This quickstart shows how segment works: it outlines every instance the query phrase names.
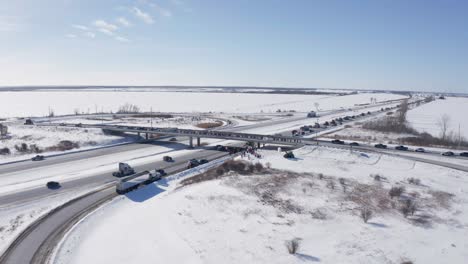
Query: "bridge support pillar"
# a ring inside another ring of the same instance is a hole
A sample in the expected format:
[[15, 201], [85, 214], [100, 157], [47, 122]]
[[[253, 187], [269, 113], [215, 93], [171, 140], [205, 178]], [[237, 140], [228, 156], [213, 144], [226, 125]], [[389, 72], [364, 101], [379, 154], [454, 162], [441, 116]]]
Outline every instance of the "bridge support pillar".
[[261, 147], [261, 143], [259, 142], [257, 142], [257, 148], [260, 148]]
[[148, 140], [149, 138], [149, 137], [148, 133], [145, 133], [145, 139]]
[[138, 137], [140, 137], [140, 132], [137, 132]]
[[189, 148], [193, 148], [193, 137], [189, 137]]
[[197, 146], [200, 146], [201, 145], [201, 141], [200, 137], [197, 137]]

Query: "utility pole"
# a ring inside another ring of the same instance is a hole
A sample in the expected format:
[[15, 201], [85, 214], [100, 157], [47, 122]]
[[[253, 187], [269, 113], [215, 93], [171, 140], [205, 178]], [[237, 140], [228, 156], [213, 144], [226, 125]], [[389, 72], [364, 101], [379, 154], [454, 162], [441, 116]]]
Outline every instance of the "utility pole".
[[151, 124], [151, 128], [153, 128], [153, 111], [151, 106], [150, 111], [150, 116]]

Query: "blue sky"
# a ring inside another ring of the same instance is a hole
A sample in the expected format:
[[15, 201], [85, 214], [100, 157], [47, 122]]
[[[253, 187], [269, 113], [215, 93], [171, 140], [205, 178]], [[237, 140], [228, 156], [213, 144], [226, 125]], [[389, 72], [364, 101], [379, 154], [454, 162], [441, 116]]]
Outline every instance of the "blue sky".
[[237, 0], [233, 1], [205, 0], [0, 0], [0, 85], [224, 85], [345, 88], [443, 91], [448, 92], [468, 92], [468, 1], [445, 1], [369, 0], [356, 1], [312, 0]]

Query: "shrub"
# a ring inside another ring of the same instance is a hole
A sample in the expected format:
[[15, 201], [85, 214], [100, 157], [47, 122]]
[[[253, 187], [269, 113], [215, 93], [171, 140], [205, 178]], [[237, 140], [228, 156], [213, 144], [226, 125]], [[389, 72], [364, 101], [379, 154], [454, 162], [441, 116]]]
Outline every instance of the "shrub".
[[302, 240], [298, 238], [294, 238], [294, 239], [286, 241], [285, 244], [287, 248], [289, 254], [296, 254], [297, 250], [298, 251], [300, 244], [300, 240]]
[[392, 187], [389, 191], [389, 196], [393, 199], [395, 197], [400, 197], [401, 195], [404, 191], [404, 187]]
[[411, 177], [411, 178], [408, 179], [408, 183], [416, 185], [420, 185], [420, 179]]
[[30, 151], [28, 149], [28, 145], [26, 143], [22, 143], [19, 145], [15, 145], [15, 148], [18, 152], [23, 153]]
[[379, 174], [375, 174], [377, 175], [374, 175], [374, 180], [377, 181], [381, 181], [381, 176]]
[[320, 180], [321, 178], [321, 181], [324, 177], [323, 173], [319, 173], [318, 176]]
[[367, 223], [369, 219], [370, 220], [373, 214], [373, 212], [368, 208], [362, 208], [360, 212], [361, 219], [366, 223]]
[[9, 148], [7, 147], [3, 148], [1, 148], [0, 151], [0, 155], [7, 155], [11, 154], [11, 152]]
[[291, 159], [295, 158], [295, 154], [294, 156], [293, 152], [289, 151], [285, 153], [283, 157], [287, 159]]
[[255, 166], [255, 170], [258, 172], [259, 172], [263, 171], [264, 167], [263, 169], [263, 165], [259, 162], [258, 162], [253, 166]]
[[403, 217], [407, 217], [409, 214], [414, 215], [415, 212], [417, 208], [416, 209], [416, 204], [411, 200], [409, 199], [404, 201], [402, 206], [400, 208], [400, 212], [405, 216]]

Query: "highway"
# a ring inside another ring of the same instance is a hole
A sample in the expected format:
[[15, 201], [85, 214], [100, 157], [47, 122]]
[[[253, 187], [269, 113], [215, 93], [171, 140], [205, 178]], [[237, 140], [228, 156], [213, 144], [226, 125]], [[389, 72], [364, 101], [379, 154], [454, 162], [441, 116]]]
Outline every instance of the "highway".
[[[80, 199], [74, 200], [56, 209], [44, 217], [36, 221], [21, 234], [0, 258], [0, 263], [44, 263], [50, 255], [51, 251], [64, 233], [69, 228], [79, 219], [100, 204], [115, 196], [115, 187], [110, 187], [86, 195]], [[51, 157], [39, 162], [27, 161], [14, 163], [0, 166], [0, 176], [5, 173], [42, 168], [69, 162], [78, 162], [91, 158], [110, 155], [121, 152], [155, 147], [151, 144], [126, 144], [123, 145], [92, 150]], [[184, 169], [188, 160], [195, 158], [205, 158], [212, 160], [227, 155], [227, 153], [201, 147], [184, 155], [179, 156], [174, 163], [167, 163], [162, 161], [148, 163], [136, 167], [137, 171], [159, 168], [163, 168], [170, 173]], [[116, 180], [109, 171], [88, 177], [62, 182], [61, 192], [72, 191], [78, 187], [87, 186], [97, 188], [108, 185], [112, 185]], [[41, 186], [35, 188], [0, 196], [0, 208], [46, 197], [53, 191]], [[226, 131], [243, 131], [262, 127], [263, 128], [280, 124], [298, 122], [303, 120], [308, 123], [314, 122], [315, 118], [293, 117], [239, 128], [233, 127], [227, 128]], [[349, 146], [337, 146], [327, 142], [320, 142], [326, 146], [345, 148]], [[334, 114], [344, 111], [338, 110], [329, 113]], [[175, 144], [166, 142], [164, 144]]]

